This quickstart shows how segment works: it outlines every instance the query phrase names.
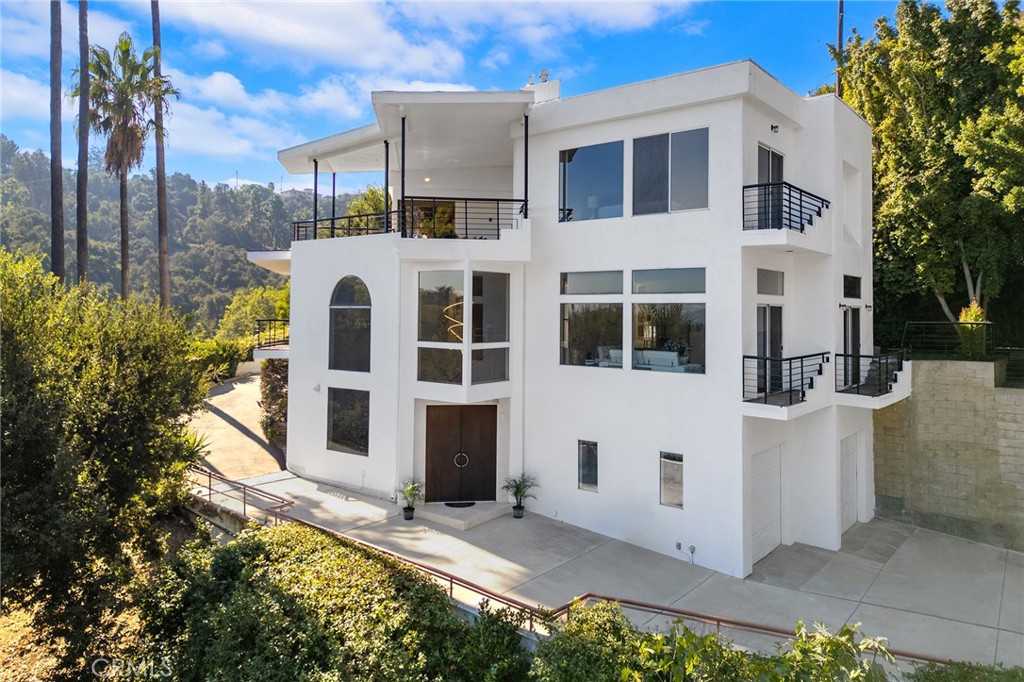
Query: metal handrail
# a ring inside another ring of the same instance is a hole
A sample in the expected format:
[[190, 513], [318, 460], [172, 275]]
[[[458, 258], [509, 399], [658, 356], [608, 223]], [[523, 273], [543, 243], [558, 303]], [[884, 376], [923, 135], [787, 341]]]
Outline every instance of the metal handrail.
[[743, 402], [755, 402], [785, 407], [805, 401], [806, 391], [814, 387], [814, 377], [823, 375], [823, 365], [829, 362], [830, 352], [820, 352], [786, 358], [761, 355], [743, 355]]
[[896, 379], [896, 373], [903, 369], [903, 351], [894, 351], [875, 355], [835, 353], [835, 392], [877, 397], [889, 393], [893, 390], [892, 386]]
[[803, 233], [806, 226], [812, 224], [815, 217], [820, 217], [824, 209], [830, 208], [831, 201], [786, 182], [752, 184], [743, 186], [743, 230], [789, 229]]
[[[240, 499], [232, 497], [226, 491], [214, 489], [214, 481], [224, 485], [232, 492], [242, 491], [241, 501], [243, 506], [242, 516], [249, 518], [248, 507], [253, 506], [248, 497], [253, 496], [274, 503], [265, 508], [255, 507], [274, 517], [285, 514], [294, 505], [294, 501], [275, 494], [223, 476], [196, 464], [191, 464], [188, 468], [189, 472], [194, 475], [193, 483], [201, 488], [206, 488], [206, 499], [208, 503], [213, 504], [213, 495], [223, 495], [232, 499]], [[201, 480], [206, 479], [205, 487]]]
[[[517, 611], [522, 615], [525, 628], [528, 632], [540, 635], [550, 634], [555, 620], [568, 618], [574, 605], [594, 601], [613, 602], [625, 607], [713, 624], [718, 628], [742, 629], [774, 636], [790, 637], [793, 633], [784, 629], [725, 617], [653, 604], [633, 599], [607, 596], [588, 592], [552, 609], [530, 604], [500, 593], [439, 568], [398, 554], [393, 551], [369, 542], [346, 535], [341, 532], [295, 516], [288, 512], [293, 502], [282, 497], [223, 477], [197, 465], [191, 465], [190, 470], [208, 476], [208, 490], [212, 491], [212, 479], [235, 484], [244, 490], [259, 491], [263, 497], [287, 503], [288, 507], [283, 507], [280, 503], [264, 510], [278, 523], [293, 522], [330, 534], [361, 547], [377, 552], [447, 584], [448, 596], [453, 599], [456, 588], [472, 593], [481, 598]], [[890, 649], [890, 653], [899, 658], [929, 662], [945, 663], [949, 660]], [[208, 503], [223, 508], [208, 497]], [[248, 520], [255, 520], [243, 513]]]
[[289, 319], [256, 319], [256, 339], [255, 348], [265, 348], [289, 344]]

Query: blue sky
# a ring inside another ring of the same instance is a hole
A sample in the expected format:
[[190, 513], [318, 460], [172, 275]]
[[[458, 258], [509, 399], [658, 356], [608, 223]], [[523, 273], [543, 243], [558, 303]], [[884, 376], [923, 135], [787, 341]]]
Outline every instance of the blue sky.
[[[801, 95], [835, 79], [825, 44], [836, 40], [836, 0], [753, 2], [288, 2], [276, 1], [220, 2], [163, 0], [161, 6], [164, 70], [183, 94], [168, 122], [167, 171], [181, 171], [208, 182], [270, 182], [286, 188], [312, 186], [311, 176], [288, 176], [275, 160], [279, 149], [371, 122], [370, 91], [394, 89], [517, 89], [544, 67], [561, 83], [563, 97], [749, 57]], [[0, 129], [24, 148], [49, 148], [48, 117], [49, 2], [0, 0], [2, 25]], [[90, 3], [90, 42], [111, 49], [119, 33], [127, 29], [141, 49], [151, 43], [150, 2], [94, 2]], [[845, 26], [871, 36], [876, 18], [893, 15], [897, 2], [845, 0]], [[63, 2], [64, 91], [73, 86], [71, 72], [77, 65], [77, 2]], [[76, 105], [65, 100], [63, 152], [66, 167], [74, 167]], [[367, 178], [338, 176], [339, 191], [359, 189]], [[154, 160], [150, 150], [142, 167], [149, 170]]]

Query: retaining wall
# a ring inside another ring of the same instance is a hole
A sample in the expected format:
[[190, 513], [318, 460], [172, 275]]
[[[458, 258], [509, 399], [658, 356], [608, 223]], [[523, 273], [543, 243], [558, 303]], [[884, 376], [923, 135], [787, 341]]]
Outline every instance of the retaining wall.
[[954, 361], [916, 361], [912, 371], [912, 397], [874, 413], [874, 464], [877, 514], [972, 539], [1016, 549], [1024, 549], [1024, 389], [996, 387], [1006, 368], [997, 363]]

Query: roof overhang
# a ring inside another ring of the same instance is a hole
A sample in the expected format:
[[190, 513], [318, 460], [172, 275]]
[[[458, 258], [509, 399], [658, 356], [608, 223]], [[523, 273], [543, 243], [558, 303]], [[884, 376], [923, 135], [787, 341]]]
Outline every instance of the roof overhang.
[[473, 168], [502, 167], [512, 165], [513, 133], [534, 102], [534, 93], [530, 91], [490, 92], [402, 92], [384, 91], [371, 94], [377, 123], [302, 144], [279, 152], [279, 160], [289, 173], [312, 173], [315, 158], [320, 172], [347, 172], [382, 171], [384, 167], [384, 141], [390, 141], [390, 166], [397, 170], [401, 159], [402, 117], [406, 123], [406, 170], [433, 169], [448, 167]]

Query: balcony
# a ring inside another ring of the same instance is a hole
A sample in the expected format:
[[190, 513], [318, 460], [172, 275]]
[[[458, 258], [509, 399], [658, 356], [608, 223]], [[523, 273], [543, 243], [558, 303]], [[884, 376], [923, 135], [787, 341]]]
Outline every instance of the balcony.
[[253, 359], [287, 359], [289, 348], [289, 319], [256, 319], [256, 340], [253, 352]]
[[297, 241], [389, 233], [397, 233], [410, 238], [489, 240], [500, 239], [502, 229], [519, 229], [526, 211], [526, 200], [453, 197], [436, 197], [410, 196], [399, 202], [400, 210], [367, 214], [358, 214], [298, 221], [293, 222], [293, 240]]
[[830, 201], [785, 182], [747, 185], [743, 187], [743, 230], [791, 230], [802, 233], [813, 223], [815, 217], [821, 217], [824, 210], [830, 207]]
[[883, 408], [909, 397], [911, 389], [910, 366], [906, 363], [903, 351], [893, 351], [876, 355], [867, 355], [835, 354], [835, 381], [836, 403], [840, 405], [873, 409]]
[[[814, 410], [824, 405], [813, 406], [808, 403], [808, 392], [815, 387], [815, 379], [824, 374], [824, 365], [830, 361], [830, 353], [822, 352], [786, 358], [754, 355], [743, 355], [743, 393], [744, 415], [786, 420]], [[790, 407], [806, 405], [804, 409], [790, 413]]]

